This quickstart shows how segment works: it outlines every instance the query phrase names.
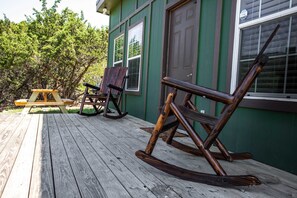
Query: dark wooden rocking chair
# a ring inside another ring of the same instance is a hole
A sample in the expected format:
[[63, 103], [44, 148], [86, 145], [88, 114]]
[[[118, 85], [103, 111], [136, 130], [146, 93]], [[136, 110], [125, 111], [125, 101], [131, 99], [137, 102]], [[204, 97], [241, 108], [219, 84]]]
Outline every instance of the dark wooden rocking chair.
[[[158, 119], [146, 148], [144, 152], [140, 150], [135, 153], [137, 157], [149, 164], [169, 174], [173, 175], [182, 179], [197, 182], [220, 186], [237, 186], [256, 185], [261, 184], [260, 180], [256, 177], [251, 175], [227, 175], [225, 171], [216, 159], [222, 159], [230, 161], [240, 159], [247, 159], [252, 157], [249, 153], [244, 153], [230, 154], [218, 138], [221, 131], [251, 86], [258, 75], [262, 70], [269, 58], [263, 53], [279, 28], [279, 24], [277, 26], [266, 42], [258, 55], [255, 59], [248, 72], [232, 95], [171, 78], [167, 77], [163, 78], [162, 84], [174, 88], [173, 92], [169, 93], [167, 99]], [[182, 150], [197, 155], [204, 156], [213, 169], [216, 174], [212, 174], [197, 172], [172, 165], [157, 158], [151, 155], [160, 134], [170, 129], [172, 133], [164, 140], [169, 144]], [[211, 100], [225, 104], [220, 115], [216, 117], [209, 115], [200, 113], [191, 100], [192, 95], [200, 96]], [[183, 126], [190, 137], [198, 148], [198, 149], [190, 147], [173, 140], [174, 135], [179, 124]], [[195, 130], [192, 124], [189, 120], [199, 122], [208, 134], [207, 138], [203, 141]], [[178, 90], [186, 92], [182, 106], [175, 103], [175, 97]], [[220, 152], [214, 153], [209, 150], [213, 144], [217, 146]], [[166, 121], [169, 116], [174, 116], [175, 120], [165, 124]]]
[[[126, 79], [127, 67], [109, 67], [105, 69], [103, 78], [99, 87], [86, 83], [84, 83], [85, 89], [80, 108], [79, 114], [89, 116], [97, 115], [98, 114], [103, 113], [103, 116], [110, 118], [115, 119], [121, 118], [128, 114], [126, 112], [122, 112], [120, 108], [120, 104], [122, 96], [124, 89]], [[94, 109], [94, 113], [83, 113], [84, 105], [92, 105]], [[110, 100], [112, 102], [118, 114], [119, 115], [112, 115], [113, 113], [109, 108], [109, 104]]]

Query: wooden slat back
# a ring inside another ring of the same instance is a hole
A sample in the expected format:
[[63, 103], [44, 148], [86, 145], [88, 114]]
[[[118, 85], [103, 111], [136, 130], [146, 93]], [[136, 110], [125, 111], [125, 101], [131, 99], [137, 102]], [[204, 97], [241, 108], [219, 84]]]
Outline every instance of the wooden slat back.
[[[101, 85], [100, 89], [102, 93], [107, 94], [108, 92], [108, 85], [111, 84], [121, 88], [124, 88], [125, 78], [127, 71], [128, 68], [126, 67], [107, 67], [109, 68], [105, 68], [104, 74]], [[112, 90], [112, 94], [119, 94], [119, 91], [116, 90]]]

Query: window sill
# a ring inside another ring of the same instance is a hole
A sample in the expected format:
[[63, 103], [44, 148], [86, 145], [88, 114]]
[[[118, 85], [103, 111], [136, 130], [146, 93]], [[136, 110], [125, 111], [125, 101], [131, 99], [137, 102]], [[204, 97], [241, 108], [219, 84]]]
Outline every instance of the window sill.
[[245, 97], [239, 105], [241, 107], [253, 108], [266, 110], [284, 112], [297, 113], [297, 100], [295, 99], [282, 99], [284, 100], [279, 99], [277, 100], [275, 99], [259, 98]]
[[128, 95], [140, 96], [141, 94], [141, 92], [139, 91], [137, 91], [125, 90], [125, 94]]

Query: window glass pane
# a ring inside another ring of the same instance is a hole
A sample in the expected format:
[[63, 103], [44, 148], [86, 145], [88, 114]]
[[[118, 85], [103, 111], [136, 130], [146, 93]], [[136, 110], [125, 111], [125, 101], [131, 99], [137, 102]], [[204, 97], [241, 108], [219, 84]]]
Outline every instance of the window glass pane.
[[290, 18], [288, 17], [284, 19], [283, 19], [280, 21], [274, 21], [271, 23], [269, 23], [262, 25], [261, 30], [261, 47], [262, 47], [268, 38], [271, 33], [274, 29], [276, 25], [276, 24], [280, 24], [280, 27], [277, 33], [269, 45], [265, 52], [267, 54], [270, 56], [281, 55], [283, 55], [287, 53], [288, 39], [288, 35]]
[[114, 42], [115, 42], [114, 47], [115, 45], [114, 50], [114, 62], [117, 62], [123, 60], [123, 56], [124, 40], [124, 35], [119, 36], [121, 37], [116, 38]]
[[136, 56], [141, 54], [141, 46], [139, 42], [140, 41], [135, 41], [133, 38], [129, 44], [129, 58]]
[[270, 58], [268, 62], [264, 67], [263, 70], [258, 77], [256, 83], [256, 92], [265, 93], [283, 93], [284, 87], [285, 70], [286, 62], [286, 57], [281, 57], [283, 58], [273, 58], [275, 59]]
[[297, 0], [293, 0], [292, 3], [292, 7], [297, 6]]
[[[248, 71], [250, 67], [253, 62], [253, 60], [249, 60], [251, 61], [244, 61], [240, 62], [239, 69], [239, 76], [238, 80], [239, 78], [238, 82], [239, 82], [238, 84], [242, 81]], [[250, 92], [254, 92], [255, 90], [255, 82], [251, 87], [249, 91]]]
[[240, 23], [245, 23], [243, 22], [251, 21], [251, 20], [259, 18], [259, 0], [243, 0], [241, 1], [240, 16]]
[[127, 89], [132, 90], [136, 90], [138, 89], [139, 77], [140, 60], [140, 58], [134, 58], [136, 59], [129, 60], [128, 63], [129, 68], [128, 70], [128, 74], [129, 78], [127, 80]]
[[139, 24], [130, 29], [128, 33], [128, 74], [129, 78], [127, 80], [127, 84], [126, 89], [129, 90], [136, 90], [136, 92], [139, 88], [139, 83], [140, 69], [141, 65], [140, 64], [142, 47], [143, 27], [143, 23], [139, 23]]
[[297, 56], [290, 56], [288, 60], [288, 69], [287, 80], [286, 89], [286, 93], [293, 93], [297, 94]]
[[290, 0], [262, 0], [261, 13], [261, 17], [269, 15], [289, 8]]
[[291, 33], [290, 41], [289, 52], [291, 54], [296, 54], [297, 52], [297, 16], [293, 16], [292, 18]]
[[142, 35], [143, 27], [143, 23], [141, 23], [139, 24], [130, 30], [129, 30], [128, 47], [128, 58], [130, 58], [136, 56], [141, 55], [142, 41]]
[[241, 50], [241, 54], [240, 59], [242, 60], [254, 58], [258, 53], [259, 30], [259, 26], [255, 27], [254, 27], [246, 29], [242, 31]]

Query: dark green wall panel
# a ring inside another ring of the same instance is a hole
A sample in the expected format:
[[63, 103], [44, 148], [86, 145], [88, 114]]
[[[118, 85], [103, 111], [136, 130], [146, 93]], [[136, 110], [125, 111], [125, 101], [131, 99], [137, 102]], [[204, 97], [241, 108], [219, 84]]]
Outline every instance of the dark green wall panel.
[[[199, 36], [198, 43], [199, 41], [198, 52], [198, 56], [197, 77], [196, 83], [202, 86], [211, 87], [212, 83], [213, 60], [214, 48], [215, 34], [216, 22], [216, 18], [217, 0], [202, 0], [201, 3], [200, 15]], [[199, 98], [198, 97], [196, 101], [199, 106], [199, 108], [205, 110], [206, 113], [209, 113], [210, 109], [210, 105], [209, 101]]]
[[120, 22], [121, 12], [121, 4], [119, 3], [109, 12], [111, 12], [110, 17], [110, 27], [108, 28], [112, 29]]
[[222, 20], [221, 28], [220, 47], [219, 66], [218, 81], [218, 85], [217, 83], [218, 90], [226, 92], [226, 84], [227, 68], [229, 52], [228, 53], [229, 45], [230, 22], [231, 12], [232, 12], [231, 8], [232, 0], [227, 0], [229, 1], [223, 1]]
[[254, 159], [297, 174], [297, 162], [295, 153], [297, 150], [297, 136], [296, 132], [297, 126], [297, 114], [275, 112], [244, 108], [239, 108], [234, 114], [229, 122], [224, 129], [221, 136], [220, 135], [222, 141], [227, 144], [228, 148], [234, 151], [248, 151], [252, 153]]
[[144, 109], [145, 103], [144, 105], [144, 100], [143, 96], [140, 96], [126, 95], [126, 109], [130, 115], [132, 115], [142, 119], [144, 119]]
[[124, 2], [123, 0], [122, 7], [122, 20], [126, 18], [132, 13], [133, 13], [136, 8], [136, 4], [137, 0], [125, 0]]
[[[146, 77], [146, 73], [145, 75], [147, 65], [146, 64], [147, 56], [147, 52], [148, 38], [147, 40], [148, 34], [148, 21], [147, 23], [148, 8], [145, 8], [135, 15], [129, 19], [129, 26], [133, 27], [135, 25], [141, 22], [143, 22], [144, 27], [143, 32], [143, 47], [142, 51], [141, 68], [141, 73], [140, 90], [140, 94], [138, 95], [127, 93], [126, 100], [127, 98], [126, 104], [126, 108], [130, 115], [136, 116], [140, 118], [145, 119], [145, 91]], [[127, 32], [128, 34], [128, 29]]]
[[163, 35], [163, 31], [164, 5], [165, 5], [163, 1], [155, 1], [152, 5], [151, 25], [151, 29], [150, 36], [149, 62], [148, 74], [149, 78], [147, 80], [148, 87], [146, 99], [147, 102], [146, 107], [146, 119], [151, 122], [155, 122], [157, 118], [158, 114], [158, 110], [160, 97], [160, 83], [162, 63], [162, 55]]
[[167, 4], [170, 4], [176, 2], [176, 0], [167, 0]]
[[138, 7], [140, 7], [145, 3], [149, 1], [150, 0], [138, 0]]
[[[143, 20], [143, 19], [147, 18], [148, 12], [148, 7], [145, 8], [141, 11], [132, 17], [130, 18], [130, 22], [129, 24], [131, 25], [136, 24]], [[145, 24], [146, 26], [146, 23]]]

